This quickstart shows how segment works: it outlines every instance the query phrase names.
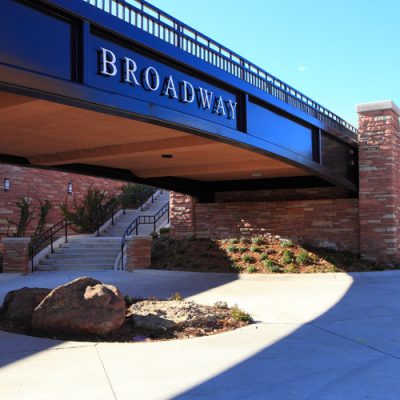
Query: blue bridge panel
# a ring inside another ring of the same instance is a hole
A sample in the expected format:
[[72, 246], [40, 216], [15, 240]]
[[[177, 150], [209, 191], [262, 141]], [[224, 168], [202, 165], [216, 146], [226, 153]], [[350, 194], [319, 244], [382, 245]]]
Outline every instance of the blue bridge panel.
[[[44, 12], [36, 8], [29, 8], [29, 13], [25, 4], [10, 0], [2, 0], [1, 5], [0, 42], [0, 62], [48, 75], [69, 80], [73, 79], [74, 43], [73, 39], [75, 32], [75, 27], [71, 21], [54, 13]], [[51, 57], [48, 56], [51, 50]]]
[[357, 151], [356, 130], [340, 118], [303, 94], [212, 40], [142, 0], [138, 0], [133, 5], [123, 0], [4, 0], [0, 5], [0, 90], [7, 91], [136, 119], [169, 127], [229, 144], [282, 161], [341, 187], [357, 191]]

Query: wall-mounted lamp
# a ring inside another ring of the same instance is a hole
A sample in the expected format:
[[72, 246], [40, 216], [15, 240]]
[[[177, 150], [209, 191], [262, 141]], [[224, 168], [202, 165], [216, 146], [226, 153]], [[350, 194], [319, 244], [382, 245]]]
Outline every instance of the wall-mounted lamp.
[[10, 189], [10, 182], [9, 178], [4, 178], [3, 184], [3, 188], [5, 192], [9, 191]]
[[73, 192], [73, 187], [71, 182], [68, 182], [67, 187], [67, 194], [72, 194]]

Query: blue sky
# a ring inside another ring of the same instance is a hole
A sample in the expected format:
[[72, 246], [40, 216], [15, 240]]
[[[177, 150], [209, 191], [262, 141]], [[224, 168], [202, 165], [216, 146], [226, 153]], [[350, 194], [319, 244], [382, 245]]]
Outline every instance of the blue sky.
[[358, 124], [354, 104], [374, 101], [392, 99], [400, 106], [400, 0], [337, 0], [333, 1], [307, 0], [150, 0], [151, 3], [222, 44], [299, 90], [354, 125]]

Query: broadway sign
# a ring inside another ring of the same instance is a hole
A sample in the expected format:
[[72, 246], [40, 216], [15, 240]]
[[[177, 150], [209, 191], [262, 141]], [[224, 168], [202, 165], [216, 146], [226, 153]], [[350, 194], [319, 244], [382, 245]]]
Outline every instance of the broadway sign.
[[234, 128], [237, 126], [237, 114], [238, 108], [236, 95], [202, 79], [197, 78], [194, 74], [189, 74], [182, 71], [178, 67], [153, 59], [95, 36], [92, 39], [92, 47], [96, 54], [95, 60], [96, 64], [95, 69], [96, 75], [92, 77], [92, 84], [112, 92], [135, 98], [149, 103], [166, 107], [204, 119]]

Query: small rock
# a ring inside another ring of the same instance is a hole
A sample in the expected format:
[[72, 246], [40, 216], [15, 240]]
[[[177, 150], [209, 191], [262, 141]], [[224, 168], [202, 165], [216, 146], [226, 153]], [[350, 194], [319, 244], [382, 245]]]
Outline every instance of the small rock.
[[2, 308], [2, 313], [3, 317], [16, 324], [21, 325], [25, 328], [29, 329], [31, 324], [32, 316], [34, 310], [51, 291], [51, 289], [43, 288], [25, 288], [27, 287], [8, 292], [5, 297]]

